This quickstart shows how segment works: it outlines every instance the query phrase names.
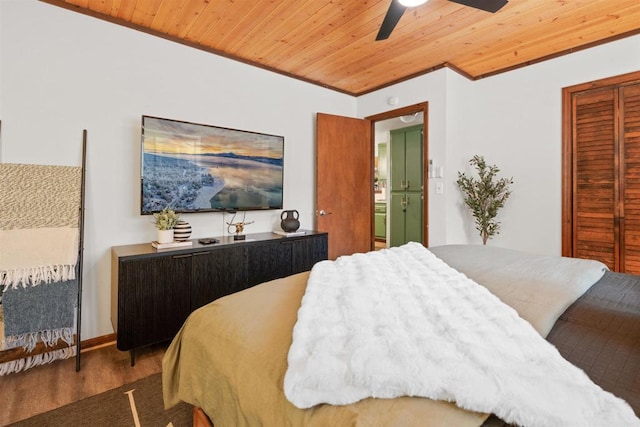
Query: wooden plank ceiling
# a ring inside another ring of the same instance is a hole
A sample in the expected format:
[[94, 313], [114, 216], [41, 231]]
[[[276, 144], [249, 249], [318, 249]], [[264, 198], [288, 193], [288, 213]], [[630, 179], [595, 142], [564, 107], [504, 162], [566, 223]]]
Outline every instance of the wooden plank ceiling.
[[494, 15], [446, 0], [429, 0], [426, 4], [406, 11], [390, 37], [384, 41], [375, 41], [376, 34], [389, 6], [388, 0], [50, 0], [41, 1], [123, 25], [352, 95], [361, 95], [403, 80], [447, 66], [472, 79], [478, 79], [605, 42], [640, 33], [640, 0], [512, 0]]

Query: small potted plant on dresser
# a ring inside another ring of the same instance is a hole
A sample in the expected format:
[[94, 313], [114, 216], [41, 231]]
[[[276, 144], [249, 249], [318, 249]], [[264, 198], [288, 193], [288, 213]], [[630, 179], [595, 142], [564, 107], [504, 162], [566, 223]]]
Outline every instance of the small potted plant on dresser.
[[175, 211], [167, 207], [166, 207], [161, 211], [154, 214], [155, 221], [155, 225], [158, 231], [157, 236], [157, 242], [161, 244], [173, 242], [174, 238], [174, 231], [173, 229], [179, 220], [179, 214], [175, 213]]

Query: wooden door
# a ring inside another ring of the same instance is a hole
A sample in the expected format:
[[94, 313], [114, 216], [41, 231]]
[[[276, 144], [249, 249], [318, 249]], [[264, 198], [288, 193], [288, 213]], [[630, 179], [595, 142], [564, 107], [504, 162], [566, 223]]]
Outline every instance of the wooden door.
[[406, 150], [406, 135], [404, 131], [400, 130], [392, 130], [390, 133], [390, 145], [389, 149], [390, 157], [390, 169], [389, 174], [391, 179], [390, 185], [391, 193], [405, 192], [406, 170], [406, 160], [405, 156]]
[[586, 83], [563, 89], [563, 107], [564, 111], [563, 138], [563, 255], [603, 261], [611, 270], [633, 274], [640, 274], [640, 71], [629, 74]]
[[328, 233], [328, 259], [335, 259], [340, 256], [372, 250], [373, 232], [373, 157], [371, 135], [371, 121], [318, 113], [316, 127], [316, 203], [317, 229]]
[[620, 89], [620, 128], [622, 161], [621, 162], [621, 193], [623, 197], [620, 209], [620, 243], [623, 250], [620, 257], [622, 266], [621, 271], [633, 274], [640, 274], [640, 83], [624, 86]]
[[573, 257], [595, 259], [603, 262], [612, 270], [619, 271], [619, 240], [618, 236], [619, 222], [619, 213], [618, 209], [619, 189], [617, 181], [618, 144], [616, 136], [614, 116], [617, 99], [615, 91], [611, 89], [581, 92], [574, 96], [573, 107]]
[[424, 170], [423, 159], [423, 128], [422, 125], [407, 130], [405, 134], [405, 167], [406, 191], [414, 193], [422, 193], [423, 187], [423, 174]]
[[422, 125], [420, 125], [391, 131], [391, 173], [392, 177], [391, 188], [390, 232], [388, 238], [390, 246], [399, 246], [411, 241], [423, 242], [423, 155], [422, 151], [423, 141]]

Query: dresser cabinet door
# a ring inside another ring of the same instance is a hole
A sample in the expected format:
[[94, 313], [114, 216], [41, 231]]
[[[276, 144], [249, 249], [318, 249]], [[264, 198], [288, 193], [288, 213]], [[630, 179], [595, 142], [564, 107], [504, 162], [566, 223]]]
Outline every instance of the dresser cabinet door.
[[297, 239], [283, 239], [273, 242], [264, 243], [250, 247], [248, 257], [248, 285], [251, 286], [271, 280], [310, 270], [316, 262], [327, 259], [327, 235], [318, 235]]
[[247, 281], [247, 249], [243, 247], [233, 247], [213, 251], [193, 253], [193, 264], [191, 290], [191, 311], [221, 297], [244, 289]]
[[327, 259], [327, 239], [326, 235], [319, 235], [297, 240], [291, 241], [292, 249], [292, 258], [290, 274], [294, 274], [310, 270], [316, 262]]
[[117, 346], [119, 350], [126, 350], [171, 339], [177, 332], [190, 312], [189, 289], [191, 270], [191, 255], [148, 258], [121, 262], [119, 268], [119, 283], [126, 285], [119, 287]]
[[248, 287], [271, 280], [284, 277], [290, 274], [291, 270], [292, 246], [281, 241], [268, 242], [250, 246], [248, 250], [248, 269], [249, 275], [247, 283]]

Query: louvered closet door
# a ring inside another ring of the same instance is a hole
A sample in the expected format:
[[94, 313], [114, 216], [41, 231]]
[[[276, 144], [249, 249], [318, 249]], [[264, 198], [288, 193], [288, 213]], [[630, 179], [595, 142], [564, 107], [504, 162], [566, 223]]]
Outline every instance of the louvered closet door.
[[621, 253], [621, 271], [634, 274], [640, 274], [640, 83], [629, 86], [623, 86], [620, 90], [620, 117], [619, 122], [621, 130], [621, 150], [624, 154], [624, 161], [621, 168], [623, 202], [621, 206], [621, 245], [623, 249]]
[[574, 95], [573, 102], [573, 212], [573, 256], [600, 260], [613, 270], [617, 271], [619, 266], [618, 208], [617, 167], [618, 150], [615, 121], [616, 91], [612, 89], [583, 92]]

